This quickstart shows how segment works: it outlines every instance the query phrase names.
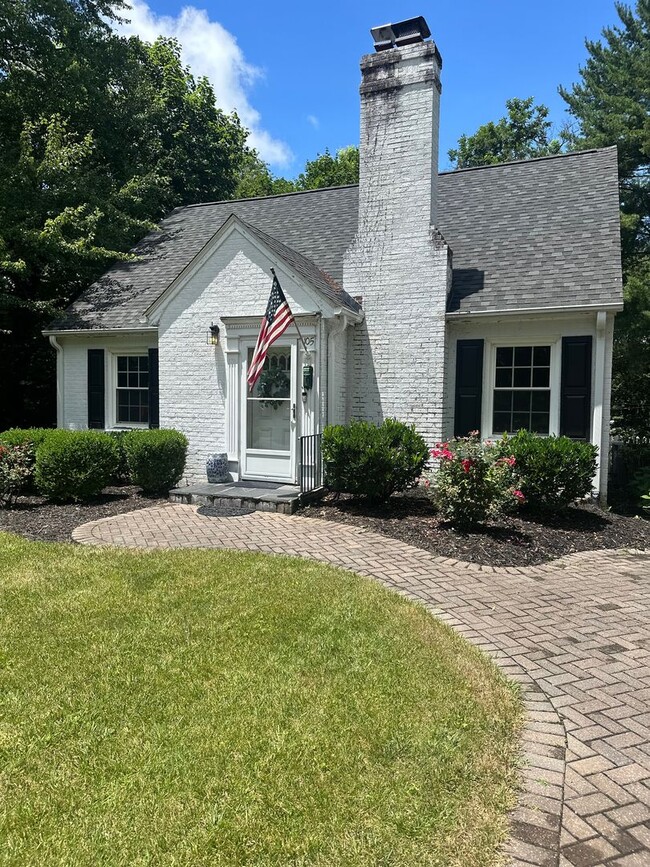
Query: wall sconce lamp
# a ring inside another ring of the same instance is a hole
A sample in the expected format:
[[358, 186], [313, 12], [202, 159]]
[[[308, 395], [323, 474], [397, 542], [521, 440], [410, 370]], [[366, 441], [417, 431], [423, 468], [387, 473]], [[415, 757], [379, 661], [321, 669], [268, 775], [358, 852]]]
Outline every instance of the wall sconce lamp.
[[219, 343], [219, 339], [220, 329], [218, 325], [212, 323], [207, 333], [207, 345], [217, 346]]

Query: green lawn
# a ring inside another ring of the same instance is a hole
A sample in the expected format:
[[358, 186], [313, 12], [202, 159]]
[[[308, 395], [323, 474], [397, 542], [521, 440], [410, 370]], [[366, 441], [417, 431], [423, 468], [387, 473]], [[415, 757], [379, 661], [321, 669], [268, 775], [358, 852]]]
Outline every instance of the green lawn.
[[329, 865], [333, 867], [439, 865], [486, 866], [498, 862], [497, 848], [505, 833], [505, 812], [513, 800], [519, 703], [515, 692], [482, 656], [420, 608], [364, 579], [304, 560], [225, 552], [189, 551], [142, 553], [29, 542], [0, 534], [0, 865], [219, 867], [249, 865]]

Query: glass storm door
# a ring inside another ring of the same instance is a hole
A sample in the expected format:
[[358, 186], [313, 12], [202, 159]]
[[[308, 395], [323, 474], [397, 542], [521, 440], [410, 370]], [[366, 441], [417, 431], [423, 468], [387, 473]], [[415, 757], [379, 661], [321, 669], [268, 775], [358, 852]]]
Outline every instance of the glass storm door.
[[[246, 384], [243, 412], [243, 477], [253, 479], [264, 479], [282, 481], [295, 481], [295, 448], [296, 432], [295, 383], [296, 347], [295, 343], [275, 344], [269, 349], [262, 372], [252, 392]], [[251, 362], [254, 348], [248, 347], [246, 373]]]

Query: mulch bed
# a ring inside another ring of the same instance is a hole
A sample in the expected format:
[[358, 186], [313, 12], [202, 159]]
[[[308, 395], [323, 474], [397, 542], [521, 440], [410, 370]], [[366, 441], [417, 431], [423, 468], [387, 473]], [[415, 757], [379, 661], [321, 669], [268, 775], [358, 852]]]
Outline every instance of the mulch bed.
[[159, 504], [167, 501], [163, 499], [148, 498], [142, 495], [137, 487], [128, 486], [124, 487], [109, 487], [96, 499], [88, 503], [53, 504], [38, 496], [20, 498], [11, 509], [0, 509], [0, 531], [12, 532], [36, 541], [71, 541], [71, 533], [73, 529], [83, 523]]
[[650, 521], [637, 517], [624, 516], [604, 511], [592, 505], [572, 507], [565, 512], [547, 516], [532, 516], [524, 513], [470, 532], [459, 532], [438, 518], [430, 501], [420, 495], [408, 493], [402, 496], [396, 495], [386, 504], [374, 505], [348, 497], [331, 495], [301, 511], [302, 515], [350, 524], [384, 534], [439, 556], [493, 566], [524, 566], [541, 564], [574, 552], [607, 548], [650, 549]]

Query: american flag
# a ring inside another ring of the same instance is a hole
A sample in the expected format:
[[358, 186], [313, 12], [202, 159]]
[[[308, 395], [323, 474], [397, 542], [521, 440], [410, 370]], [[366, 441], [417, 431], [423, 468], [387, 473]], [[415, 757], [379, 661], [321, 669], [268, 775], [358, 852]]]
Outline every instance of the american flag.
[[274, 272], [272, 287], [265, 315], [262, 320], [261, 327], [247, 376], [247, 381], [250, 389], [253, 389], [262, 371], [268, 350], [272, 343], [280, 337], [293, 321], [293, 317], [277, 277]]

